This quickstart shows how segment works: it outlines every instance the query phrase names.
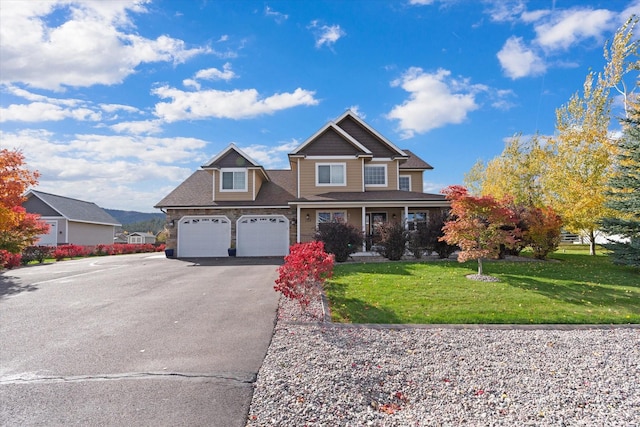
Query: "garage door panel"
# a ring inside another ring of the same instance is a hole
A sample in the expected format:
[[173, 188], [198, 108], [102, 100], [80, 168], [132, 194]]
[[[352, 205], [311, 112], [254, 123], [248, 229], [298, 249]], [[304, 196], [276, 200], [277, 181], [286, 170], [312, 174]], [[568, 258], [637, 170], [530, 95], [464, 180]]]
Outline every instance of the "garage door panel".
[[231, 233], [231, 221], [225, 216], [194, 216], [190, 217], [184, 217], [179, 221], [178, 230], [178, 257], [213, 257], [228, 256], [227, 249], [229, 248]]
[[237, 229], [237, 256], [284, 256], [288, 254], [289, 248], [289, 221], [284, 215], [265, 215], [263, 216], [244, 216], [239, 219], [236, 225]]

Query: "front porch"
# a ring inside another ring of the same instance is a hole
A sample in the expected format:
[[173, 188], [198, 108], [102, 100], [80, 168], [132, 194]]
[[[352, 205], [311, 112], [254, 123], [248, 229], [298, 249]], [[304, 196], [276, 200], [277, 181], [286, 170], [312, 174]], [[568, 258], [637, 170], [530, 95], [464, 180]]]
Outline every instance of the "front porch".
[[356, 207], [348, 206], [337, 206], [333, 205], [308, 207], [297, 206], [297, 242], [307, 242], [313, 240], [319, 224], [326, 222], [345, 222], [358, 228], [362, 231], [365, 238], [362, 250], [355, 256], [366, 257], [378, 255], [372, 249], [379, 237], [379, 225], [388, 222], [403, 222], [408, 229], [413, 229], [415, 223], [428, 220], [430, 212], [449, 208], [439, 203], [440, 206], [429, 206], [410, 204], [381, 205], [361, 206]]

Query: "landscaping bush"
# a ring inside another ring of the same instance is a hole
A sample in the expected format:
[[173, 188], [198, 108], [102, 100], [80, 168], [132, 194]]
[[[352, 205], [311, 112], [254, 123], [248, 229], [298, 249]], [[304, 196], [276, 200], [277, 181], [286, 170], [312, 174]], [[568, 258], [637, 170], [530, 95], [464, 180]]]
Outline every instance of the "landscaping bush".
[[91, 251], [88, 247], [84, 246], [76, 245], [70, 244], [72, 245], [61, 245], [56, 247], [53, 253], [53, 257], [58, 261], [67, 258], [81, 257], [85, 257], [89, 255]]
[[6, 250], [0, 248], [0, 269], [11, 269], [20, 266], [21, 262], [21, 254], [17, 253], [12, 253]]
[[320, 223], [315, 236], [315, 240], [323, 242], [325, 251], [334, 255], [337, 262], [345, 262], [351, 254], [361, 250], [363, 242], [363, 234], [361, 230], [349, 224], [341, 222]]
[[22, 265], [26, 265], [33, 261], [37, 261], [42, 264], [46, 258], [52, 257], [54, 251], [54, 247], [48, 246], [27, 246], [22, 252], [22, 257], [21, 261]]
[[377, 252], [384, 257], [390, 260], [400, 260], [403, 255], [404, 255], [409, 237], [409, 232], [405, 227], [403, 223], [394, 221], [384, 223], [379, 226], [381, 241], [378, 243]]
[[408, 249], [418, 260], [426, 250], [429, 254], [435, 251], [441, 259], [447, 258], [458, 249], [456, 245], [451, 245], [439, 239], [444, 236], [443, 225], [449, 218], [449, 214], [445, 211], [429, 211], [428, 221], [415, 223], [415, 230], [410, 231], [409, 236]]
[[290, 299], [298, 300], [303, 309], [307, 307], [310, 302], [312, 297], [317, 297], [325, 280], [331, 277], [333, 270], [334, 260], [333, 256], [325, 252], [323, 242], [319, 241], [300, 243], [291, 246], [289, 254], [284, 259], [285, 263], [278, 269], [279, 276], [275, 283], [274, 289]]

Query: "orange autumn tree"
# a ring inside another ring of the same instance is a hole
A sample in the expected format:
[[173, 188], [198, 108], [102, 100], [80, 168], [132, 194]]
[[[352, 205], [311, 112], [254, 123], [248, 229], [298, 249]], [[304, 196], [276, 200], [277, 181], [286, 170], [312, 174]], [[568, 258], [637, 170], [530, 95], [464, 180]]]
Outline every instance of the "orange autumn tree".
[[456, 185], [445, 188], [442, 192], [452, 204], [450, 214], [453, 219], [445, 223], [443, 229], [444, 235], [440, 240], [452, 245], [457, 245], [461, 250], [458, 256], [458, 261], [478, 260], [478, 277], [483, 275], [482, 258], [499, 258], [501, 245], [510, 246], [515, 244], [520, 233], [517, 227], [517, 220], [512, 210], [490, 196], [475, 197], [470, 195], [465, 187]]
[[49, 226], [39, 220], [39, 215], [27, 213], [25, 209], [21, 206], [24, 199], [23, 195], [28, 188], [37, 184], [39, 175], [37, 171], [31, 171], [26, 168], [24, 155], [18, 150], [1, 149], [0, 154], [0, 249], [12, 253], [20, 253], [24, 247], [34, 244], [38, 235], [48, 232]]

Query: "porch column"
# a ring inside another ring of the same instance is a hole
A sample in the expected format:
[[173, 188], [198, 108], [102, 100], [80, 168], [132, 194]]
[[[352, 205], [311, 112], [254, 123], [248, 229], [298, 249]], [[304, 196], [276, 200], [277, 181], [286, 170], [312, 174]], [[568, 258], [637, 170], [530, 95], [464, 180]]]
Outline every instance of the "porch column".
[[296, 205], [296, 243], [300, 243], [300, 230], [301, 232], [300, 226], [301, 228], [300, 221], [300, 216], [301, 210], [300, 205]]
[[404, 208], [404, 219], [405, 229], [408, 229], [408, 221], [409, 207], [405, 205]]
[[362, 209], [362, 216], [361, 220], [362, 222], [361, 227], [363, 234], [364, 237], [362, 245], [362, 251], [365, 252], [366, 250], [366, 207], [363, 206], [361, 209]]

